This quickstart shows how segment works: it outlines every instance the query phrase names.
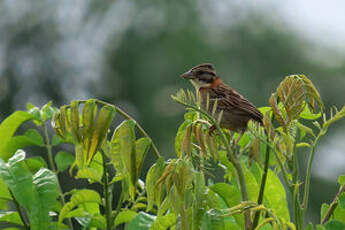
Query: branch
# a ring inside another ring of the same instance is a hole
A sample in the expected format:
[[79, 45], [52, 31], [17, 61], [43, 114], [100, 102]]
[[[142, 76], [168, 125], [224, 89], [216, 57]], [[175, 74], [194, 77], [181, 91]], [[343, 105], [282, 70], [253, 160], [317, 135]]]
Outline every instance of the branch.
[[324, 218], [322, 219], [321, 224], [325, 224], [329, 219], [330, 217], [333, 213], [338, 204], [338, 200], [340, 196], [345, 190], [345, 183], [339, 190], [331, 204]]

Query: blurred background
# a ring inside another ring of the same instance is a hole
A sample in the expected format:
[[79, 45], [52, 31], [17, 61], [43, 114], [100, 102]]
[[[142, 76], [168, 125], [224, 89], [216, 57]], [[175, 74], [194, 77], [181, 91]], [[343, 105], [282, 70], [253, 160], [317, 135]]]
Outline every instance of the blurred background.
[[[286, 74], [303, 73], [310, 77], [320, 92], [326, 106], [335, 105], [339, 108], [345, 104], [345, 42], [345, 2], [337, 1], [305, 0], [278, 1], [220, 0], [216, 1], [196, 0], [176, 0], [172, 1], [150, 0], [118, 0], [114, 1], [104, 0], [56, 0], [1, 0], [0, 5], [0, 121], [17, 109], [25, 110], [27, 101], [39, 107], [53, 99], [55, 107], [67, 104], [74, 99], [98, 98], [120, 106], [138, 120], [152, 137], [165, 157], [174, 157], [174, 135], [183, 118], [184, 109], [169, 98], [180, 88], [192, 87], [178, 76], [198, 63], [213, 62], [224, 82], [228, 83], [258, 106], [267, 106], [269, 97]], [[337, 175], [345, 173], [345, 122], [341, 121], [331, 128], [319, 147], [314, 164], [311, 199], [310, 220], [318, 222], [321, 202], [331, 202], [337, 190]]]

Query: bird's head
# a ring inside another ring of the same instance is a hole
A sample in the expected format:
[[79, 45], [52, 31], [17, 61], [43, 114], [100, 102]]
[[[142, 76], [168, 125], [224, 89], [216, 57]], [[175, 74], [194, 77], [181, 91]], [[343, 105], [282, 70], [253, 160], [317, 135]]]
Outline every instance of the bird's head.
[[201, 64], [194, 67], [185, 73], [181, 75], [182, 78], [190, 80], [196, 89], [211, 87], [217, 82], [221, 80], [220, 79], [217, 75], [215, 69], [213, 65], [208, 63], [204, 63], [206, 64]]

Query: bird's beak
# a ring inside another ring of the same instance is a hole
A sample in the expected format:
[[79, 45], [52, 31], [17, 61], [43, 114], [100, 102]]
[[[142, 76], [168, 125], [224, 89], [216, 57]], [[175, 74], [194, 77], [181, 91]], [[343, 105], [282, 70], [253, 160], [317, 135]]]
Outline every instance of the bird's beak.
[[195, 78], [194, 74], [190, 71], [187, 71], [189, 72], [184, 73], [181, 75], [179, 76], [182, 78], [189, 79], [190, 80], [195, 79]]

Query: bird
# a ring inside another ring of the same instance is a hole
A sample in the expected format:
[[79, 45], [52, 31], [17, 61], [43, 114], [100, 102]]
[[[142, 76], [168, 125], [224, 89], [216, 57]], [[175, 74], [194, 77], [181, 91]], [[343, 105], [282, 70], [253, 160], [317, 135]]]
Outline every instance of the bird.
[[[217, 105], [214, 116], [215, 120], [223, 110], [223, 113], [220, 122], [220, 127], [223, 128], [240, 133], [240, 137], [246, 130], [249, 119], [258, 122], [261, 126], [263, 123], [263, 114], [247, 99], [230, 86], [223, 83], [220, 77], [217, 73], [213, 64], [208, 63], [204, 63], [196, 66], [181, 75], [181, 77], [190, 81], [201, 97], [202, 102], [201, 107], [209, 113], [213, 110], [213, 106], [216, 100], [217, 101]], [[212, 126], [209, 131], [213, 131], [216, 127]], [[209, 103], [206, 102], [208, 98]], [[206, 108], [208, 103], [210, 105]]]

